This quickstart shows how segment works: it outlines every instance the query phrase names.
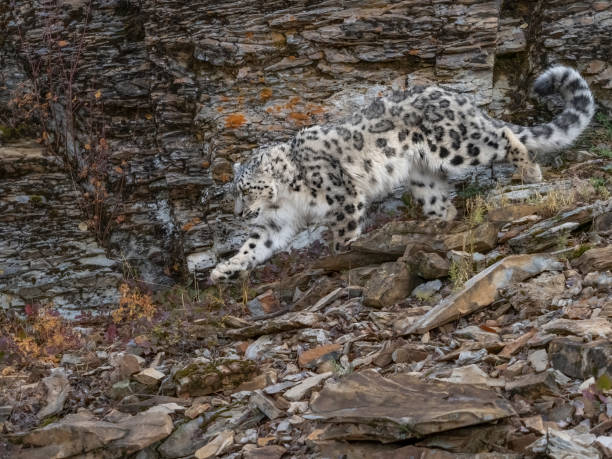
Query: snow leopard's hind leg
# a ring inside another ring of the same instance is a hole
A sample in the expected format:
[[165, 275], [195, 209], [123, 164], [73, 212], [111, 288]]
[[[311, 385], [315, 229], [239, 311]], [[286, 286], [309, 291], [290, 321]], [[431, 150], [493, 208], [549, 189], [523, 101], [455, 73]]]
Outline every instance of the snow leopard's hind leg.
[[439, 218], [449, 222], [455, 218], [457, 211], [450, 199], [450, 194], [451, 188], [446, 178], [431, 171], [421, 168], [416, 168], [410, 172], [408, 185], [411, 193], [415, 201], [422, 206], [423, 214], [428, 218]]
[[527, 148], [509, 128], [505, 127], [502, 131], [501, 136], [508, 141], [505, 147], [506, 159], [514, 164], [518, 167], [518, 172], [525, 183], [538, 183], [542, 181], [542, 173], [539, 165], [531, 160], [529, 153]]
[[333, 239], [332, 252], [342, 251], [362, 233], [365, 220], [366, 208], [366, 201], [365, 197], [351, 193], [347, 193], [344, 198], [333, 207], [329, 215], [330, 225], [333, 235]]

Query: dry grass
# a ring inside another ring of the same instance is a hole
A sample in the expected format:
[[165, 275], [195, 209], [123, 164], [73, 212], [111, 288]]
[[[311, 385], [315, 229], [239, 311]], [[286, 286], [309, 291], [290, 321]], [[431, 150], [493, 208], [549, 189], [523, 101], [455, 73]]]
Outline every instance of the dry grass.
[[468, 198], [465, 203], [465, 221], [468, 226], [472, 228], [484, 222], [486, 214], [489, 209], [489, 204], [480, 193], [478, 195]]
[[470, 258], [461, 258], [458, 260], [454, 260], [450, 263], [449, 272], [449, 276], [453, 286], [453, 290], [457, 291], [462, 289], [464, 285], [470, 278], [476, 274], [471, 257], [472, 253], [470, 253]]

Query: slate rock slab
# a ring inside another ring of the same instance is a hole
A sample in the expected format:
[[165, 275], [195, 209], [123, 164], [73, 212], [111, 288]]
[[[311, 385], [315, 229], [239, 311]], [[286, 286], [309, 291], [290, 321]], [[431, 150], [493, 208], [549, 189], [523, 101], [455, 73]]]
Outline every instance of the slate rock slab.
[[383, 377], [374, 370], [367, 370], [348, 375], [337, 383], [328, 383], [311, 405], [312, 414], [305, 417], [338, 424], [325, 431], [325, 439], [348, 440], [377, 440], [385, 443], [413, 438], [417, 438], [434, 433], [488, 422], [514, 415], [514, 410], [509, 402], [499, 396], [495, 391], [487, 389], [435, 381], [426, 381], [413, 375], [399, 374]]
[[476, 311], [491, 304], [497, 297], [499, 289], [507, 287], [548, 270], [562, 270], [562, 264], [555, 257], [542, 254], [534, 254], [532, 255], [515, 255], [509, 256], [497, 262], [468, 280], [462, 290], [446, 298], [405, 331], [405, 334], [414, 333], [424, 333], [432, 329]]

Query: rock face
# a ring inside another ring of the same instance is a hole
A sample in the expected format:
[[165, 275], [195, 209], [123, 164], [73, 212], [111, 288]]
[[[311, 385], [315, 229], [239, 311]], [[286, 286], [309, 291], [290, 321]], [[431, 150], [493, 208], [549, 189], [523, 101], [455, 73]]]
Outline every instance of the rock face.
[[[70, 1], [57, 8], [31, 0], [20, 0], [16, 9], [8, 1], [0, 5], [0, 25], [6, 33], [0, 43], [3, 70], [0, 76], [0, 120], [14, 116], [17, 124], [24, 121], [8, 107], [16, 92], [27, 90], [29, 69], [24, 49], [36, 57], [54, 51], [71, 60], [83, 44], [73, 90], [80, 102], [95, 93], [99, 100], [95, 118], [103, 121], [108, 153], [104, 169], [105, 211], [109, 224], [107, 237], [108, 259], [82, 221], [86, 220], [76, 204], [91, 186], [92, 170], [86, 146], [90, 143], [88, 104], [81, 105], [73, 134], [65, 136], [67, 114], [64, 93], [57, 94], [47, 129], [74, 173], [33, 151], [0, 154], [0, 266], [0, 306], [17, 308], [28, 302], [50, 300], [68, 310], [94, 304], [103, 305], [116, 300], [117, 262], [122, 257], [139, 270], [144, 280], [165, 285], [188, 271], [203, 272], [239, 244], [244, 230], [231, 215], [229, 203], [222, 198], [223, 187], [232, 177], [232, 163], [247, 156], [255, 146], [287, 139], [302, 126], [338, 119], [390, 87], [434, 80], [472, 95], [498, 115], [523, 102], [529, 78], [551, 62], [572, 61], [592, 84], [598, 102], [609, 106], [612, 70], [610, 62], [612, 5], [601, 1], [578, 2], [566, 0], [522, 2], [476, 0], [424, 2], [413, 0], [376, 7], [364, 0], [337, 5], [322, 1], [217, 2], [125, 1]], [[45, 43], [45, 27], [52, 27], [58, 43]], [[0, 142], [6, 142], [6, 129], [0, 129]], [[78, 36], [87, 20], [83, 43]]]

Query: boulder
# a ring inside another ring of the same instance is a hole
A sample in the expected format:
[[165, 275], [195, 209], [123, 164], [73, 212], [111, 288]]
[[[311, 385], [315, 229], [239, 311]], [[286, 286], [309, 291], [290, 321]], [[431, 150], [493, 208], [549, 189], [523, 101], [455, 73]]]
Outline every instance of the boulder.
[[597, 340], [589, 343], [585, 343], [580, 340], [568, 338], [557, 338], [550, 342], [548, 346], [548, 350], [551, 366], [572, 378], [583, 379], [587, 379], [592, 376], [607, 373], [608, 375], [612, 374], [612, 343], [608, 340]]
[[384, 263], [374, 272], [364, 287], [364, 303], [368, 306], [380, 308], [392, 305], [408, 297], [418, 282], [418, 278], [407, 264], [399, 261]]

